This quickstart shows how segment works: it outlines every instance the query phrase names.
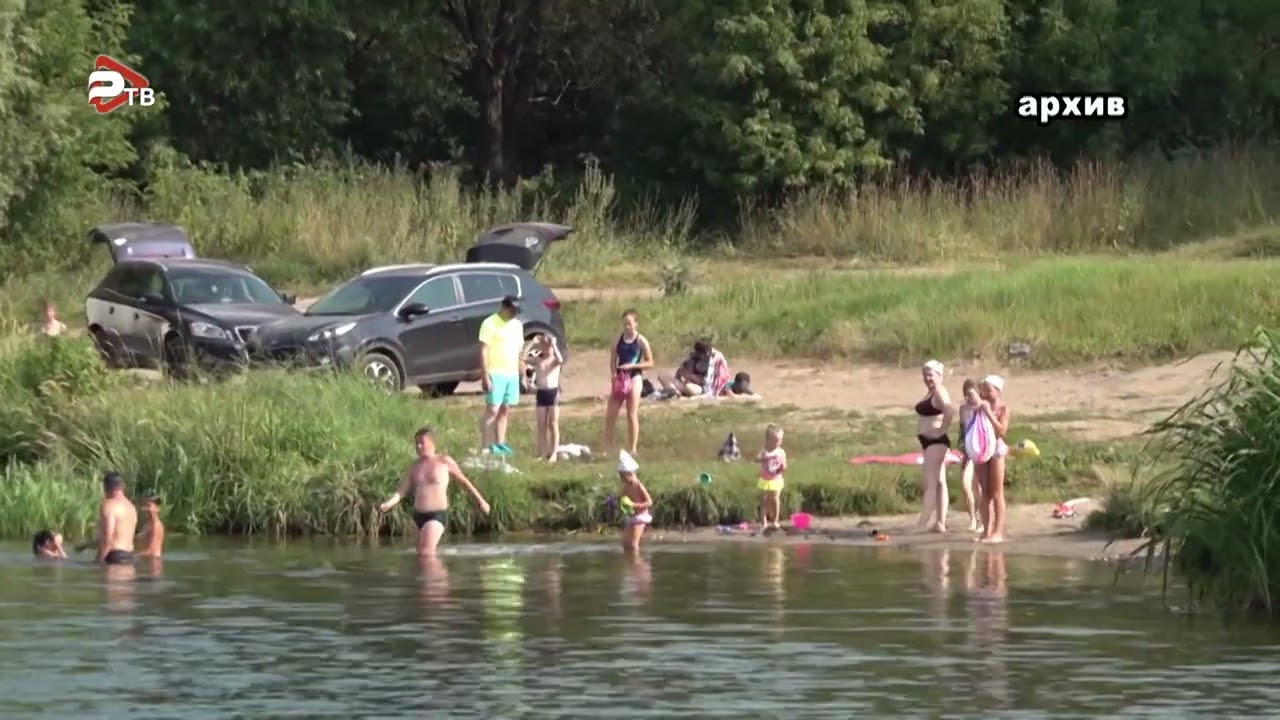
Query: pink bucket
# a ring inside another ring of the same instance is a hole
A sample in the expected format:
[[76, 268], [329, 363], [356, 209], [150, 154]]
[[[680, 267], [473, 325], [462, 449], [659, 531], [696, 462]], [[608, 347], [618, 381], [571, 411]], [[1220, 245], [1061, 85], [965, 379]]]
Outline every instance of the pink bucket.
[[808, 513], [799, 512], [791, 515], [790, 520], [792, 526], [795, 530], [802, 531], [808, 530], [810, 526], [812, 518]]

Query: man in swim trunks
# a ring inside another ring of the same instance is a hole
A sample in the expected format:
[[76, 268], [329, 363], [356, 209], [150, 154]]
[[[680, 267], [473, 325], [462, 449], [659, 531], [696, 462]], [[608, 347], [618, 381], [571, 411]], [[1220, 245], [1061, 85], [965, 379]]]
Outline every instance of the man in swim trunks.
[[383, 514], [397, 506], [406, 495], [412, 493], [414, 508], [413, 518], [418, 530], [417, 553], [422, 556], [433, 556], [446, 527], [448, 504], [448, 485], [451, 478], [455, 479], [471, 496], [482, 513], [489, 514], [490, 507], [478, 490], [465, 476], [455, 461], [448, 455], [437, 453], [432, 428], [424, 427], [414, 435], [418, 458], [407, 469], [404, 478], [396, 492], [377, 509]]
[[110, 471], [105, 474], [102, 481], [104, 498], [100, 506], [97, 536], [97, 554], [94, 561], [110, 565], [118, 565], [131, 564], [134, 559], [134, 540], [137, 523], [137, 512], [133, 503], [124, 494], [124, 479], [118, 472]]

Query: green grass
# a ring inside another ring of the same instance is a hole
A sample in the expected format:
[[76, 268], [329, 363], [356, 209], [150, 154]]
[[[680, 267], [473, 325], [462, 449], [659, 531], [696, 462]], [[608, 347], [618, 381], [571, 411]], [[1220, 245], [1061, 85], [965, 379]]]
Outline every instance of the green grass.
[[283, 168], [249, 175], [229, 175], [173, 162], [152, 168], [145, 194], [102, 195], [85, 208], [60, 208], [55, 235], [20, 239], [0, 249], [1, 309], [27, 320], [31, 306], [50, 293], [68, 306], [77, 305], [96, 277], [105, 253], [84, 243], [84, 232], [95, 224], [128, 220], [176, 222], [188, 228], [201, 255], [244, 261], [280, 288], [306, 294], [375, 264], [459, 260], [477, 233], [492, 224], [524, 219], [550, 219], [574, 225], [576, 233], [551, 251], [539, 273], [552, 285], [598, 287], [655, 286], [668, 266], [705, 269], [703, 279], [740, 274], [735, 268], [769, 272], [786, 259], [825, 258], [825, 265], [930, 265], [1049, 254], [1156, 252], [1211, 240], [1210, 258], [1271, 256], [1280, 215], [1280, 147], [1244, 146], [1110, 164], [1087, 163], [1061, 172], [1038, 165], [976, 175], [949, 182], [878, 180], [866, 182], [853, 194], [814, 193], [775, 208], [745, 208], [737, 228], [698, 229], [694, 201], [670, 206], [621, 199], [611, 177], [589, 165], [575, 184], [539, 177], [497, 194], [478, 193], [447, 172], [425, 174], [358, 164]]
[[700, 335], [710, 335], [723, 351], [754, 357], [799, 357], [850, 358], [908, 364], [927, 358], [1004, 360], [1012, 343], [1029, 343], [1031, 366], [1052, 366], [1097, 360], [1144, 362], [1236, 347], [1256, 326], [1280, 323], [1280, 261], [1195, 261], [1151, 256], [1142, 258], [1088, 257], [1015, 261], [939, 274], [813, 272], [806, 275], [738, 281], [680, 297], [570, 304], [566, 312], [571, 342], [578, 347], [605, 347], [617, 337], [620, 314], [629, 307], [639, 310], [642, 329], [655, 345], [683, 347]]
[[1164, 547], [1165, 569], [1184, 579], [1196, 600], [1224, 608], [1258, 610], [1274, 616], [1280, 595], [1280, 453], [1280, 335], [1260, 331], [1244, 349], [1225, 380], [1153, 427], [1156, 440], [1153, 449], [1170, 467], [1156, 477], [1144, 499], [1145, 506], [1162, 509], [1155, 517], [1159, 530], [1151, 543]]
[[[219, 385], [174, 385], [101, 370], [85, 341], [26, 341], [0, 354], [0, 448], [0, 534], [17, 538], [42, 527], [57, 527], [73, 537], [86, 533], [93, 519], [100, 473], [109, 467], [125, 473], [134, 491], [154, 489], [164, 495], [167, 520], [177, 533], [362, 535], [377, 532], [405, 533], [411, 526], [406, 513], [394, 513], [380, 526], [372, 508], [393, 489], [412, 452], [411, 435], [424, 422], [438, 426], [441, 447], [463, 457], [474, 442], [476, 409], [466, 397], [436, 403], [409, 396], [385, 397], [356, 379], [257, 374]], [[749, 455], [771, 419], [788, 426], [788, 447], [793, 459], [784, 500], [788, 511], [802, 509], [820, 515], [880, 514], [911, 510], [920, 493], [916, 469], [852, 467], [846, 459], [861, 453], [901, 452], [913, 446], [909, 421], [851, 416], [805, 424], [797, 410], [735, 406], [648, 414], [642, 441], [641, 475], [656, 499], [659, 526], [710, 525], [753, 517], [757, 498], [753, 463], [718, 463], [715, 452], [727, 433], [736, 432]], [[450, 530], [464, 534], [531, 530], [600, 530], [610, 523], [603, 500], [617, 489], [614, 457], [546, 466], [518, 457], [521, 476], [479, 471], [473, 475], [495, 510], [488, 519], [477, 516], [463, 497], [455, 496]], [[1034, 437], [1043, 453], [1039, 460], [1010, 463], [1009, 494], [1016, 501], [1058, 500], [1097, 487], [1093, 466], [1129, 462], [1134, 448], [1124, 443], [1082, 445], [1027, 420], [1015, 429], [1015, 437]], [[595, 445], [599, 418], [566, 420], [564, 439]], [[531, 414], [525, 407], [515, 415], [510, 441], [517, 448], [531, 448]], [[703, 470], [715, 476], [710, 486], [698, 486], [694, 478]]]

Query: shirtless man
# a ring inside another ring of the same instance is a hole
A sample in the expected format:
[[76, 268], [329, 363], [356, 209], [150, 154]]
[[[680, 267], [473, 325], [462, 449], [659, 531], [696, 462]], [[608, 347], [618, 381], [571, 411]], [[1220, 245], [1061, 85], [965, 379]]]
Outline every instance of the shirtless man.
[[145, 527], [138, 535], [138, 541], [142, 548], [140, 555], [148, 557], [158, 558], [162, 556], [165, 528], [159, 516], [159, 510], [160, 498], [154, 494], [143, 497], [142, 508], [146, 514], [148, 521]]
[[96, 562], [101, 562], [108, 565], [118, 565], [131, 564], [133, 560], [134, 540], [137, 523], [137, 512], [135, 506], [124, 494], [124, 480], [119, 473], [112, 471], [105, 474], [102, 481], [104, 498], [100, 506], [98, 525]]
[[397, 491], [378, 507], [379, 513], [385, 513], [397, 506], [406, 495], [412, 494], [414, 506], [413, 518], [418, 530], [417, 553], [422, 556], [433, 556], [445, 529], [448, 505], [448, 486], [450, 478], [455, 479], [471, 495], [481, 512], [487, 515], [491, 508], [475, 487], [464, 475], [454, 460], [446, 454], [437, 454], [432, 429], [425, 426], [416, 433], [415, 440], [418, 457], [407, 469], [404, 478]]

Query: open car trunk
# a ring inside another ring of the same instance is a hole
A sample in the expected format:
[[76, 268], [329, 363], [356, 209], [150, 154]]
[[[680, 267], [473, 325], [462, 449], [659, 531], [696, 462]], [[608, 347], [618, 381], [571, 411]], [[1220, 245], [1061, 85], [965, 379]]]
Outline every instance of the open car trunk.
[[466, 261], [470, 263], [485, 262], [495, 262], [515, 264], [531, 272], [537, 267], [552, 243], [564, 239], [573, 231], [570, 226], [539, 222], [526, 222], [502, 225], [489, 229], [478, 236], [474, 245], [467, 251]]
[[116, 223], [97, 226], [88, 232], [89, 243], [106, 245], [114, 262], [138, 258], [195, 258], [196, 254], [189, 237], [182, 227], [169, 224], [135, 223]]

